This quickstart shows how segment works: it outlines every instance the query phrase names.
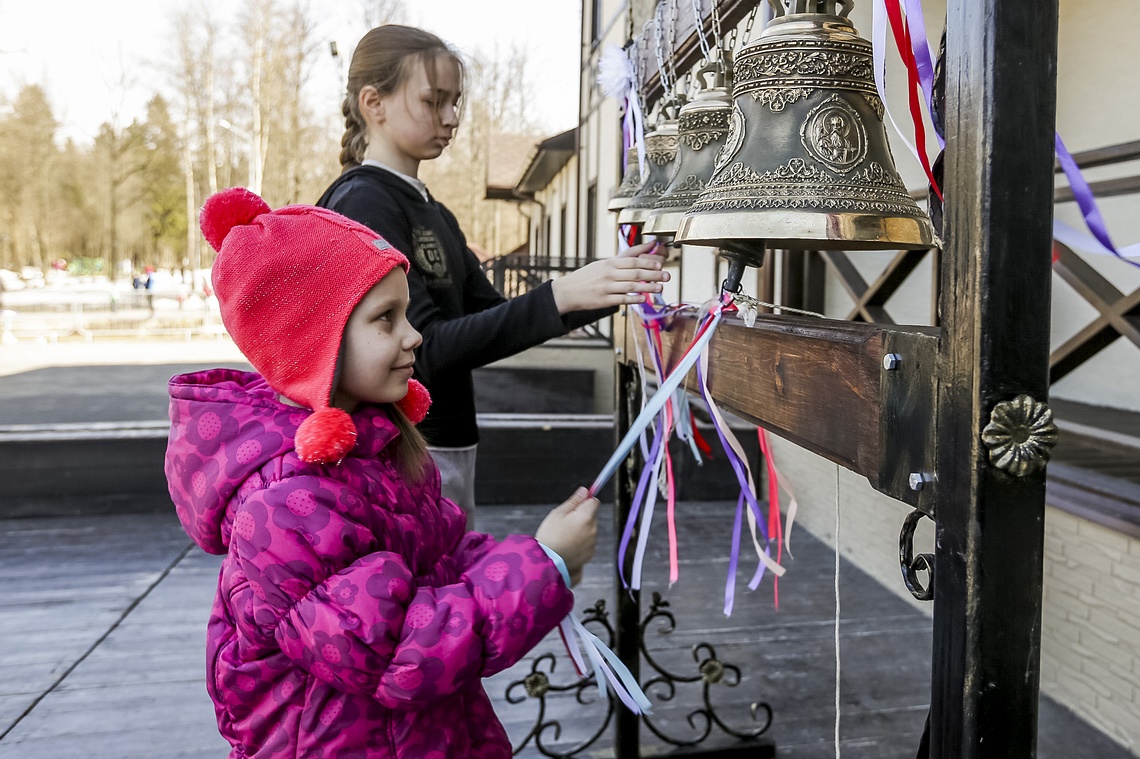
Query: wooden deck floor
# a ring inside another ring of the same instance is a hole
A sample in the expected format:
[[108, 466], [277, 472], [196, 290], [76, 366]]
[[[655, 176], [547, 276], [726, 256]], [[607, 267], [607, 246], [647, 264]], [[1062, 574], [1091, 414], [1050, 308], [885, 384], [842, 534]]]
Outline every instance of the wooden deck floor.
[[[215, 584], [218, 559], [191, 548], [172, 513], [0, 521], [0, 706], [0, 759], [224, 758], [227, 748], [217, 734], [203, 682], [203, 631]], [[780, 611], [774, 611], [768, 580], [756, 594], [747, 593], [743, 568], [733, 618], [721, 615], [729, 512], [734, 504], [681, 503], [681, 580], [671, 591], [664, 586], [664, 541], [653, 541], [645, 589], [664, 592], [677, 619], [676, 632], [665, 635], [656, 626], [646, 634], [656, 658], [682, 674], [696, 674], [691, 645], [710, 642], [722, 660], [740, 666], [744, 677], [737, 688], [715, 687], [713, 700], [730, 726], [748, 726], [747, 704], [758, 699], [770, 704], [775, 714], [769, 734], [780, 757], [823, 759], [834, 755], [833, 553], [801, 529], [792, 536], [795, 556], [781, 585]], [[845, 561], [841, 569], [841, 736], [843, 757], [888, 759], [914, 756], [929, 696], [930, 621]], [[1042, 703], [1040, 754], [1047, 759], [1081, 756], [1115, 759], [1129, 755], [1077, 718], [1046, 699]], [[485, 683], [509, 732], [517, 741], [533, 726], [538, 703], [507, 704], [505, 687], [529, 672], [533, 656]], [[566, 695], [551, 698], [547, 717], [563, 719], [562, 743], [579, 741], [595, 729], [604, 714], [598, 704], [582, 706]], [[546, 507], [487, 507], [480, 513], [481, 528], [496, 534], [534, 531]], [[654, 694], [656, 723], [678, 738], [693, 734], [684, 717], [700, 702], [697, 686], [681, 687], [671, 705]], [[613, 593], [609, 565], [603, 558], [590, 567], [578, 593], [579, 609]], [[643, 730], [644, 755], [664, 753], [661, 742]], [[613, 736], [608, 731], [586, 756], [607, 756]], [[556, 682], [571, 670], [563, 653], [553, 676]], [[598, 556], [609, 556], [614, 542], [606, 529]], [[533, 652], [560, 651], [554, 635]], [[521, 756], [538, 756], [532, 743]]]

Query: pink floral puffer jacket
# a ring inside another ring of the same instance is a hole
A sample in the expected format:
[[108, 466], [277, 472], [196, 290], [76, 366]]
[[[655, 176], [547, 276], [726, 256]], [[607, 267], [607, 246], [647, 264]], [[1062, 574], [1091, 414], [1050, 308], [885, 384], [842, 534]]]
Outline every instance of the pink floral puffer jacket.
[[388, 447], [398, 433], [383, 408], [367, 407], [352, 415], [359, 434], [355, 448], [340, 465], [307, 464], [296, 457], [294, 432], [311, 411], [282, 404], [261, 376], [222, 368], [172, 378], [170, 384], [172, 428], [165, 466], [170, 492], [185, 531], [205, 552], [225, 554], [207, 636], [207, 688], [214, 701], [220, 731], [233, 747], [230, 759], [284, 757], [335, 759], [510, 757], [510, 745], [480, 680], [514, 664], [570, 611], [573, 599], [556, 568], [533, 537], [511, 536], [499, 543], [487, 535], [464, 531], [465, 514], [441, 494], [435, 466], [419, 485], [405, 482], [394, 467]]

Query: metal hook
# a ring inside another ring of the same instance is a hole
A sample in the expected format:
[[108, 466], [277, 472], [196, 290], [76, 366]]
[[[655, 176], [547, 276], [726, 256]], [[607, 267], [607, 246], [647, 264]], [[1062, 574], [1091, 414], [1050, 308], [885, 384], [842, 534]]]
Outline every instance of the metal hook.
[[[913, 541], [914, 535], [918, 522], [927, 515], [920, 510], [916, 509], [909, 514], [904, 521], [900, 535], [900, 562], [904, 583], [913, 596], [919, 601], [929, 601], [933, 599], [934, 593], [934, 555], [925, 553], [914, 557]], [[919, 571], [926, 571], [929, 575], [929, 581], [925, 588], [917, 576]]]

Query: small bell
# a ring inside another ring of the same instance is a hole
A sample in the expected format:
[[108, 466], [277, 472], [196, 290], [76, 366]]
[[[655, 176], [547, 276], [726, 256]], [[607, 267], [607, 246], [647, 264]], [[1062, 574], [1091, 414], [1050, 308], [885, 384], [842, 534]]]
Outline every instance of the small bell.
[[682, 216], [699, 197], [713, 173], [716, 155], [725, 143], [732, 106], [731, 93], [731, 63], [725, 52], [721, 59], [707, 65], [698, 71], [697, 79], [707, 78], [708, 86], [700, 90], [680, 109], [678, 117], [678, 151], [674, 173], [669, 184], [657, 199], [645, 222], [643, 232], [662, 238], [671, 238], [676, 232]]
[[653, 209], [655, 203], [668, 185], [674, 168], [678, 150], [678, 123], [675, 106], [670, 105], [664, 107], [655, 129], [646, 135], [645, 143], [648, 172], [644, 182], [641, 187], [620, 212], [618, 219], [618, 224], [643, 224]]
[[872, 45], [860, 36], [847, 18], [854, 4], [851, 0], [771, 0], [776, 16], [757, 40], [742, 49], [734, 66], [733, 104], [727, 141], [718, 155], [712, 180], [679, 222], [676, 242], [717, 246], [731, 263], [727, 287], [736, 289], [745, 265], [760, 266], [766, 247], [851, 250], [920, 249], [934, 245], [930, 220], [911, 197], [895, 169], [883, 121], [884, 108], [874, 83]]
[[620, 211], [627, 205], [643, 184], [640, 174], [638, 152], [636, 146], [631, 146], [628, 151], [623, 179], [608, 204], [607, 210], [614, 212]]

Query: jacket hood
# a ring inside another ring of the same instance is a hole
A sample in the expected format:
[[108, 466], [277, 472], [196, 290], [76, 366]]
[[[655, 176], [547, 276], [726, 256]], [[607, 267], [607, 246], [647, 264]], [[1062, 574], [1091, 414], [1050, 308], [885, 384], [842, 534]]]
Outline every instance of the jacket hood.
[[[300, 460], [293, 447], [297, 428], [313, 411], [284, 404], [260, 374], [230, 369], [213, 369], [173, 377], [169, 383], [171, 425], [165, 464], [169, 491], [184, 530], [201, 549], [212, 554], [227, 553], [232, 522], [231, 501], [242, 496], [245, 488], [253, 489], [293, 474], [321, 474], [335, 468], [337, 464], [308, 464]], [[352, 415], [359, 436], [349, 457], [374, 457], [399, 433], [384, 409], [367, 405]]]

